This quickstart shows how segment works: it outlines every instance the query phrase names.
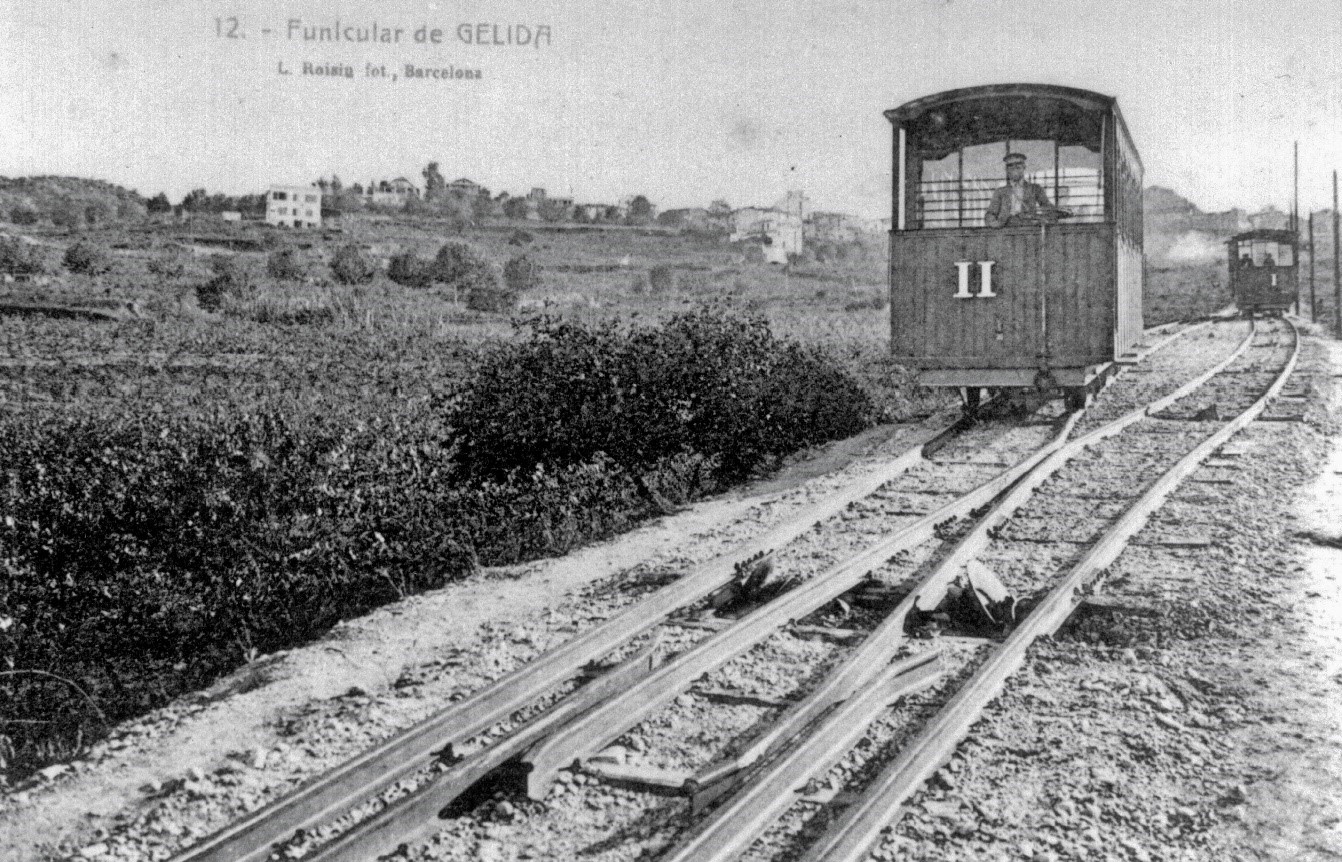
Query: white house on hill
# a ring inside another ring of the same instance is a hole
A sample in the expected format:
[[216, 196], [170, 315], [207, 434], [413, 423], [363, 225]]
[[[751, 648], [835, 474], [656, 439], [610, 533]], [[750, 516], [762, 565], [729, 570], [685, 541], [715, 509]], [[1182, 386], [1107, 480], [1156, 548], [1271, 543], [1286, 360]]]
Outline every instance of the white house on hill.
[[291, 227], [320, 227], [322, 222], [321, 209], [321, 190], [312, 186], [286, 186], [276, 185], [270, 187], [266, 195], [265, 223], [273, 225]]

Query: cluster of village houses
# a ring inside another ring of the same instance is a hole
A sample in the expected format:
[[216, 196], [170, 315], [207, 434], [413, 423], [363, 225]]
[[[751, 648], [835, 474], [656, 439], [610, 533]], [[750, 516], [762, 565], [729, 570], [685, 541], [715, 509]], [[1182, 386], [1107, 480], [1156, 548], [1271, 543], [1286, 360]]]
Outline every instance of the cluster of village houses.
[[[499, 214], [532, 221], [542, 220], [591, 224], [625, 224], [635, 214], [644, 222], [689, 231], [727, 234], [730, 242], [758, 242], [766, 261], [781, 264], [802, 253], [807, 242], [837, 243], [854, 241], [889, 229], [889, 220], [865, 219], [841, 213], [811, 211], [807, 197], [800, 191], [790, 192], [773, 206], [750, 206], [733, 209], [720, 202], [705, 208], [679, 208], [660, 212], [649, 202], [630, 196], [616, 203], [577, 203], [570, 197], [549, 195], [544, 188], [536, 187], [524, 196], [512, 197], [504, 193], [493, 199], [484, 187], [465, 177], [446, 184], [438, 194], [469, 202], [485, 199]], [[331, 192], [324, 181], [317, 185], [271, 186], [266, 195], [265, 221], [273, 225], [296, 228], [313, 228], [322, 226], [322, 196]], [[341, 189], [341, 194], [356, 194], [362, 203], [376, 207], [403, 208], [424, 197], [419, 187], [404, 177]]]

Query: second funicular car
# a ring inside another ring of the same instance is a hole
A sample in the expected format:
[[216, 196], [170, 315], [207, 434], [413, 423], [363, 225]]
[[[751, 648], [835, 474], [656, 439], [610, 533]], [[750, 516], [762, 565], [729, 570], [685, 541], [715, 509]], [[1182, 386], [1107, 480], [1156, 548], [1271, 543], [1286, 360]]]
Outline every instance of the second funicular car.
[[1251, 317], [1257, 314], [1280, 316], [1298, 301], [1298, 238], [1294, 231], [1259, 229], [1238, 234], [1227, 241], [1230, 285], [1232, 296], [1241, 314]]

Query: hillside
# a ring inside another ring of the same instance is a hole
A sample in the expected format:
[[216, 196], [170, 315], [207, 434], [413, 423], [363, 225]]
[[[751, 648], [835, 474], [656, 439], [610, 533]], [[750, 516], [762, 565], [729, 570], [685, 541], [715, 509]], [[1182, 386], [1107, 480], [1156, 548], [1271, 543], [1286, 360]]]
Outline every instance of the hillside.
[[1229, 304], [1231, 300], [1225, 275], [1224, 240], [1249, 226], [1245, 213], [1238, 209], [1209, 214], [1173, 190], [1158, 185], [1145, 189], [1144, 199], [1146, 278], [1144, 305], [1145, 322], [1149, 326], [1210, 312]]
[[16, 178], [0, 177], [0, 219], [23, 225], [34, 225], [47, 222], [59, 227], [77, 228], [143, 218], [146, 212], [146, 201], [136, 192], [104, 181], [71, 177], [40, 176]]
[[1155, 186], [1146, 189], [1144, 198], [1145, 244], [1148, 263], [1156, 266], [1202, 264], [1221, 260], [1224, 254], [1222, 242], [1236, 232], [1248, 229], [1249, 223], [1245, 212], [1237, 208], [1222, 212], [1204, 213], [1194, 204], [1171, 189]]

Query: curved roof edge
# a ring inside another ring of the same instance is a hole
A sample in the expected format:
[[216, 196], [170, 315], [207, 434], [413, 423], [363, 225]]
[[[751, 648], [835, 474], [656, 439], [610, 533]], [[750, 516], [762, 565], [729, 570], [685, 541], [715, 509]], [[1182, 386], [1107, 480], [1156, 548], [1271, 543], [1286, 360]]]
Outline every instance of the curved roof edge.
[[1014, 83], [979, 86], [950, 90], [925, 96], [884, 112], [885, 117], [892, 122], [914, 118], [933, 107], [953, 102], [976, 98], [1020, 96], [1042, 96], [1065, 99], [1092, 109], [1111, 109], [1116, 102], [1116, 98], [1091, 91], [1055, 85]]

